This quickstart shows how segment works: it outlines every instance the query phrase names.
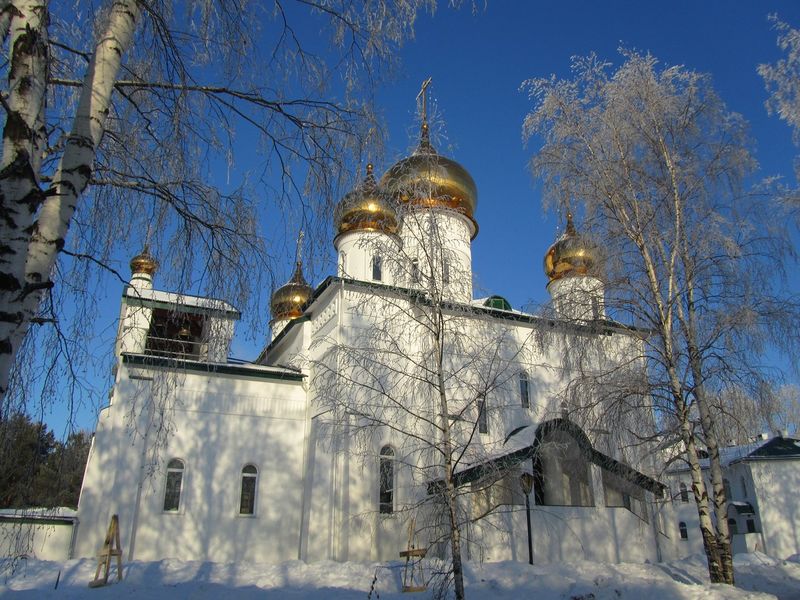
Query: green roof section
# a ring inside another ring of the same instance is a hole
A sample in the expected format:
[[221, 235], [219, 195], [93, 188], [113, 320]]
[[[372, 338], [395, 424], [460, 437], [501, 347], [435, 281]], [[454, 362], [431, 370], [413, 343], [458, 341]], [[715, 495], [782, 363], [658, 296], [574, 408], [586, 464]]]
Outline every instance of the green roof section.
[[509, 311], [513, 310], [511, 305], [508, 300], [501, 296], [497, 295], [491, 295], [484, 301], [483, 305], [490, 308]]

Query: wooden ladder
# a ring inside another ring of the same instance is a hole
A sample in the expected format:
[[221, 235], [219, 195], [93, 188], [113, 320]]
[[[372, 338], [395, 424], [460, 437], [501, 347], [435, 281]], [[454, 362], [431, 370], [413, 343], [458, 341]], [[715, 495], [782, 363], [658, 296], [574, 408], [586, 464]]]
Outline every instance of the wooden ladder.
[[412, 518], [408, 530], [408, 540], [407, 549], [399, 553], [401, 558], [405, 558], [402, 592], [407, 593], [422, 592], [427, 590], [424, 571], [421, 562], [425, 557], [427, 552], [427, 548], [416, 548], [414, 542], [414, 537], [415, 519]]
[[[122, 581], [122, 553], [120, 539], [118, 516], [116, 514], [112, 516], [102, 550], [97, 554], [98, 564], [94, 580], [89, 583], [89, 588], [95, 588], [105, 586], [108, 582], [110, 565], [112, 556], [116, 557], [117, 569], [117, 580]], [[100, 576], [101, 569], [105, 570], [102, 579]]]

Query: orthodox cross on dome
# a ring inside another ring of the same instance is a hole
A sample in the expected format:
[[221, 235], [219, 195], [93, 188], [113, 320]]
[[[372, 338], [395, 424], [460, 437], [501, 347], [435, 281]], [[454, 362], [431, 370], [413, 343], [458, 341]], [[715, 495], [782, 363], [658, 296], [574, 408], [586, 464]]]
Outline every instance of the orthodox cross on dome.
[[428, 77], [422, 84], [421, 89], [416, 98], [417, 100], [421, 100], [421, 110], [422, 120], [423, 124], [427, 124], [427, 88], [431, 85], [432, 81], [432, 77]]
[[575, 235], [576, 231], [573, 219], [573, 215], [570, 209], [568, 208], [566, 219], [566, 233], [571, 235]]
[[419, 102], [421, 99], [421, 114], [422, 120], [420, 140], [418, 151], [429, 152], [433, 151], [430, 141], [429, 129], [427, 117], [427, 88], [432, 84], [432, 77], [428, 77], [422, 84], [421, 89], [416, 98]]
[[303, 243], [304, 235], [304, 231], [301, 229], [299, 232], [298, 237], [296, 243], [296, 262], [298, 266], [302, 264]]

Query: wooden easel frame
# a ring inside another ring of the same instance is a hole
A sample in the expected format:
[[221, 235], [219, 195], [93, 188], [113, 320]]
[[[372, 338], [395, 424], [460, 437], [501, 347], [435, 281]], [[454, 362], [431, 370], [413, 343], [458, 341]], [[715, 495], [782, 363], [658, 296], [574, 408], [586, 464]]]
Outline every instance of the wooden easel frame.
[[[97, 554], [98, 564], [94, 580], [89, 583], [89, 588], [95, 588], [107, 585], [109, 577], [109, 572], [112, 556], [116, 556], [117, 570], [117, 581], [122, 581], [122, 553], [120, 539], [118, 516], [116, 514], [112, 516], [102, 550]], [[102, 580], [100, 577], [101, 568], [105, 571]]]

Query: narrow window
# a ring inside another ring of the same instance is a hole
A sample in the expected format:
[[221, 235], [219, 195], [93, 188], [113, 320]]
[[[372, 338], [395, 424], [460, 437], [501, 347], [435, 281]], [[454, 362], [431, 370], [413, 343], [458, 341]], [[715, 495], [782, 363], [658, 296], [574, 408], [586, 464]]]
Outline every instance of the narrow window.
[[178, 459], [172, 459], [168, 462], [167, 469], [163, 509], [164, 511], [175, 512], [179, 511], [180, 505], [182, 486], [182, 482], [184, 471], [184, 463]]
[[521, 404], [522, 408], [530, 408], [530, 396], [529, 381], [527, 373], [523, 371], [519, 375], [519, 392]]
[[680, 485], [680, 496], [681, 502], [686, 503], [690, 502], [689, 501], [688, 491], [687, 487], [685, 483], [681, 482]]
[[479, 433], [484, 434], [488, 434], [488, 419], [485, 400], [478, 400], [478, 427]]
[[736, 519], [732, 518], [729, 518], [728, 521], [729, 533], [732, 535], [738, 534], [738, 527]]
[[723, 479], [723, 484], [725, 496], [728, 501], [732, 500], [732, 494], [730, 481], [726, 478], [727, 479]]
[[372, 279], [375, 281], [382, 281], [382, 259], [381, 255], [374, 255], [372, 258]]
[[683, 540], [688, 540], [688, 532], [687, 527], [685, 522], [680, 522], [679, 525], [680, 538]]
[[415, 258], [411, 260], [411, 277], [412, 283], [419, 283], [420, 279], [419, 260]]
[[754, 519], [750, 518], [749, 517], [746, 521], [747, 534], [748, 533], [754, 533], [756, 532], [756, 528]]
[[740, 477], [740, 482], [742, 494], [743, 498], [747, 498], [748, 494], [746, 482], [744, 475]]
[[241, 479], [240, 504], [239, 514], [246, 515], [253, 515], [255, 511], [255, 502], [257, 478], [258, 471], [254, 465], [250, 464], [242, 468]]
[[442, 280], [444, 285], [448, 285], [450, 282], [450, 262], [446, 257], [443, 262]]
[[592, 313], [593, 319], [598, 320], [600, 317], [600, 307], [598, 298], [593, 296], [591, 299]]
[[382, 448], [380, 452], [379, 473], [379, 510], [380, 514], [392, 514], [394, 510], [394, 451], [392, 447], [387, 445]]

